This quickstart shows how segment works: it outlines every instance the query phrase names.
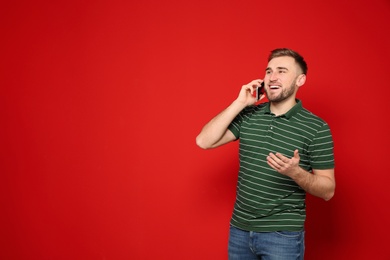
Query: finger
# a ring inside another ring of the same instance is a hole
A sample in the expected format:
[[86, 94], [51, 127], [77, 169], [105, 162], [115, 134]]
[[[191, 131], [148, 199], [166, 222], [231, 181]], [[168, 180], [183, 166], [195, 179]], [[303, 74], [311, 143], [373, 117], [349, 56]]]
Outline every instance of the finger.
[[274, 162], [273, 161], [269, 161], [268, 159], [267, 163], [270, 167], [277, 171], [278, 171], [278, 167], [274, 165]]
[[300, 158], [298, 149], [297, 148], [294, 152], [294, 158], [299, 160]]
[[289, 159], [287, 157], [282, 154], [277, 152], [277, 153], [274, 154], [280, 159], [282, 160]]
[[243, 86], [243, 90], [244, 88], [245, 92], [248, 92], [253, 95], [255, 89], [256, 88], [252, 86], [254, 85], [248, 84], [244, 85]]
[[249, 88], [255, 89], [261, 85], [262, 81], [261, 79], [254, 79], [256, 80], [253, 80], [249, 83], [246, 85], [251, 87]]
[[272, 161], [267, 161], [268, 165], [273, 169], [276, 171], [281, 173], [281, 172], [283, 168], [284, 167], [280, 165], [274, 161], [270, 160]]
[[246, 97], [252, 95], [253, 97], [253, 93], [252, 93], [253, 91], [251, 87], [247, 85], [243, 85], [241, 89], [240, 94], [241, 96]]
[[270, 153], [271, 158], [276, 162], [279, 164], [285, 163], [287, 158], [282, 155], [283, 154], [278, 153], [272, 154], [274, 153]]
[[252, 80], [249, 84], [257, 86], [261, 84], [263, 80], [259, 79], [254, 79], [256, 80]]
[[267, 160], [268, 164], [272, 165], [274, 169], [278, 169], [282, 166], [281, 165], [283, 162], [272, 153], [271, 152], [267, 158]]
[[267, 163], [271, 168], [275, 168], [274, 167], [267, 159]]

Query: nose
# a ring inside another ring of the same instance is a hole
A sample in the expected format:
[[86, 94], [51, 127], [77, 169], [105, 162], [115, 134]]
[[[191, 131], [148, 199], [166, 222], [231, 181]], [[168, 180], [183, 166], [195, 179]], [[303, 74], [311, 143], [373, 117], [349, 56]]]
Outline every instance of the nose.
[[269, 80], [272, 82], [277, 80], [277, 74], [273, 72], [272, 71], [269, 75]]

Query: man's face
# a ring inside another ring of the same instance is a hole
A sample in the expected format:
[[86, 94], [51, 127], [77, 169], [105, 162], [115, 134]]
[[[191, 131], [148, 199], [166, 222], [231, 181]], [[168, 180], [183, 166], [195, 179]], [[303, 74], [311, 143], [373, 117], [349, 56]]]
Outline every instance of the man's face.
[[280, 102], [287, 99], [291, 98], [295, 99], [295, 95], [297, 87], [297, 79], [301, 75], [300, 69], [298, 65], [292, 57], [286, 56], [275, 58], [269, 61], [264, 80], [265, 82], [265, 89], [267, 96], [268, 100], [272, 102]]

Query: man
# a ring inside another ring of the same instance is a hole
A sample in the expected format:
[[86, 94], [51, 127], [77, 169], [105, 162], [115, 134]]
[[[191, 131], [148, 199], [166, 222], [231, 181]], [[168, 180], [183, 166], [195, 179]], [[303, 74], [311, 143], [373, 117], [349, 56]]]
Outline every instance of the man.
[[[204, 149], [214, 148], [236, 140], [240, 140], [239, 152], [240, 164], [236, 200], [231, 221], [228, 250], [230, 260], [270, 259], [304, 259], [304, 223], [306, 215], [305, 204], [305, 196], [306, 192], [327, 200], [333, 197], [335, 189], [333, 143], [329, 127], [325, 121], [303, 108], [301, 101], [295, 98], [297, 91], [306, 82], [307, 66], [302, 56], [292, 49], [274, 49], [270, 54], [264, 80], [257, 79], [242, 87], [238, 96], [227, 108], [205, 125], [196, 139], [197, 145]], [[253, 93], [264, 81], [264, 90], [269, 101], [256, 105], [257, 99]]]

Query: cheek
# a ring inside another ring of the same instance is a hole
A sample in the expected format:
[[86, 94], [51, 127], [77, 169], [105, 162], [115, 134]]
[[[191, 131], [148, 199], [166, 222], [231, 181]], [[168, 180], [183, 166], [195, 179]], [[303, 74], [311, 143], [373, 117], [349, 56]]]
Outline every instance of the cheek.
[[296, 78], [294, 78], [286, 76], [281, 76], [280, 78], [283, 83], [290, 86], [291, 85], [295, 84], [296, 82]]

